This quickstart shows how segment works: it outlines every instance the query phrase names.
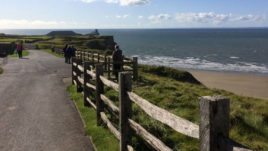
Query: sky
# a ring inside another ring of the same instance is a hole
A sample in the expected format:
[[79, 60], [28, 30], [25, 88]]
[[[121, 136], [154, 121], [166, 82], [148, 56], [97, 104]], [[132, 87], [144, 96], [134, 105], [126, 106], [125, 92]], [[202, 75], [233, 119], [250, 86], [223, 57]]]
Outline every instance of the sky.
[[268, 27], [268, 0], [0, 0], [0, 29], [81, 29], [100, 29], [104, 28], [108, 29], [117, 28], [209, 28], [248, 27]]

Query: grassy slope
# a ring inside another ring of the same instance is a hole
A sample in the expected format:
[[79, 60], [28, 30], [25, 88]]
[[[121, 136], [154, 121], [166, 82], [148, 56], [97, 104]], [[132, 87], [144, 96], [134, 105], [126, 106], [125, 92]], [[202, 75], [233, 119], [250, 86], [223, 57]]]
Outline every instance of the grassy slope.
[[64, 56], [57, 53], [51, 51], [51, 49], [41, 49], [44, 51], [57, 57], [63, 58]]
[[[255, 150], [268, 150], [268, 101], [266, 100], [238, 96], [226, 91], [214, 89], [209, 89], [202, 85], [198, 84], [193, 84], [176, 80], [179, 76], [171, 78], [170, 75], [175, 75], [178, 73], [185, 73], [183, 72], [174, 70], [166, 69], [166, 71], [172, 71], [172, 73], [166, 75], [169, 77], [163, 76], [162, 71], [161, 71], [159, 76], [157, 71], [158, 67], [148, 71], [147, 68], [142, 67], [140, 71], [141, 78], [139, 83], [134, 85], [134, 91], [139, 95], [157, 105], [179, 116], [198, 124], [199, 122], [199, 103], [198, 98], [202, 96], [213, 95], [221, 95], [229, 97], [231, 100], [231, 110], [230, 125], [231, 129], [230, 133], [230, 137], [239, 142]], [[134, 119], [137, 121], [153, 134], [162, 140], [169, 146], [176, 150], [198, 150], [198, 140], [187, 137], [175, 132], [169, 128], [158, 122], [149, 118], [147, 115], [138, 108], [134, 106]], [[109, 89], [106, 89], [106, 96], [107, 94], [111, 100], [118, 100], [117, 93]], [[134, 141], [134, 145], [137, 150], [147, 150], [147, 148], [139, 145], [140, 141]]]
[[[25, 50], [24, 50], [22, 54], [23, 57], [29, 56], [29, 51]], [[18, 54], [16, 53], [15, 52], [14, 54], [9, 56], [13, 57], [18, 57]]]
[[[256, 150], [268, 150], [268, 109], [268, 101], [264, 100], [238, 96], [228, 92], [220, 90], [213, 89], [209, 89], [201, 85], [192, 84], [178, 81], [169, 78], [157, 76], [158, 75], [147, 73], [140, 73], [146, 81], [150, 81], [145, 85], [134, 88], [134, 91], [138, 94], [157, 105], [170, 111], [179, 116], [187, 119], [195, 123], [199, 123], [199, 103], [198, 99], [200, 96], [213, 95], [221, 95], [229, 97], [231, 100], [231, 117], [230, 122], [231, 130], [230, 134], [231, 138], [248, 146]], [[184, 149], [192, 148], [192, 143], [187, 141], [184, 143], [179, 139], [176, 140], [176, 137], [180, 138], [180, 136], [172, 135], [171, 134], [171, 138], [175, 136], [175, 140], [181, 143], [181, 147], [186, 148]], [[177, 148], [177, 144], [173, 147]], [[170, 136], [166, 137], [169, 138]]]
[[96, 121], [96, 111], [92, 108], [90, 108], [84, 107], [82, 94], [76, 92], [76, 88], [74, 86], [70, 86], [67, 90], [71, 95], [72, 101], [73, 99], [81, 115], [85, 122], [86, 126], [86, 131], [87, 135], [91, 136], [96, 147], [97, 147], [98, 151], [107, 151], [107, 147], [109, 147], [108, 151], [109, 150], [114, 151], [118, 151], [119, 149], [119, 143], [115, 137], [113, 136], [109, 130], [103, 127], [98, 127]]
[[4, 72], [2, 68], [0, 66], [0, 74], [2, 74]]
[[[134, 83], [133, 90], [139, 95], [157, 105], [179, 116], [198, 124], [199, 122], [199, 103], [198, 99], [200, 96], [215, 95], [223, 95], [231, 98], [231, 112], [230, 127], [231, 125], [230, 137], [235, 140], [255, 150], [268, 150], [268, 125], [267, 127], [268, 119], [268, 101], [259, 99], [238, 96], [226, 91], [213, 89], [209, 89], [202, 85], [198, 84], [194, 84], [187, 82], [183, 82], [175, 79], [181, 78], [179, 73], [184, 74], [186, 73], [184, 72], [169, 69], [165, 69], [165, 71], [172, 72], [167, 76], [160, 71], [160, 77], [158, 70], [163, 68], [147, 67], [143, 67], [139, 70], [141, 76], [138, 83]], [[199, 150], [198, 140], [184, 136], [172, 130], [166, 126], [150, 118], [142, 111], [138, 107], [134, 105], [133, 110], [134, 115], [133, 119], [145, 127], [148, 131], [152, 133], [163, 141], [174, 150]], [[143, 144], [139, 137], [135, 137], [132, 144], [136, 150], [148, 150], [149, 148]], [[105, 94], [118, 105], [118, 94], [114, 91], [108, 88], [105, 88]], [[109, 118], [114, 122], [116, 127], [118, 127], [118, 119]], [[93, 129], [87, 129], [90, 135], [95, 132]], [[91, 125], [92, 119], [88, 118], [86, 121]], [[85, 110], [85, 113], [93, 111], [91, 110]], [[170, 75], [178, 75], [176, 76], [170, 77]], [[108, 150], [115, 150], [112, 148]], [[102, 144], [96, 144], [97, 146]]]

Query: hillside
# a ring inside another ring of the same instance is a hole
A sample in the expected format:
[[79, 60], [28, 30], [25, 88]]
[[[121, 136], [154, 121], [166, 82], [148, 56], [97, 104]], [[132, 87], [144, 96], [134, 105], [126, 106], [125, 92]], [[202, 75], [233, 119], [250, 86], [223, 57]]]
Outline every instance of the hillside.
[[74, 31], [53, 31], [51, 32], [50, 32], [46, 35], [49, 36], [78, 36], [82, 34], [75, 33]]

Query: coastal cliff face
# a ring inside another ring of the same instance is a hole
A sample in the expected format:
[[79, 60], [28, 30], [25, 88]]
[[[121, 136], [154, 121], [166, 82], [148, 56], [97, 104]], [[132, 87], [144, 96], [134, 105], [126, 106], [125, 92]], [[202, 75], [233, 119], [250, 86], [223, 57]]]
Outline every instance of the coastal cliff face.
[[75, 33], [74, 31], [73, 31], [53, 31], [49, 33], [48, 32], [47, 36], [77, 36], [82, 34]]
[[114, 39], [113, 36], [95, 36], [91, 38], [84, 43], [84, 47], [85, 46], [90, 49], [108, 50], [112, 50], [115, 42], [114, 43]]
[[113, 36], [93, 36], [81, 35], [79, 36], [59, 36], [53, 37], [47, 40], [39, 41], [35, 43], [38, 47], [40, 49], [49, 49], [53, 47], [60, 48], [62, 48], [67, 44], [75, 46], [78, 49], [84, 50], [91, 49], [100, 50], [102, 51], [113, 50], [114, 44], [115, 43], [114, 40]]

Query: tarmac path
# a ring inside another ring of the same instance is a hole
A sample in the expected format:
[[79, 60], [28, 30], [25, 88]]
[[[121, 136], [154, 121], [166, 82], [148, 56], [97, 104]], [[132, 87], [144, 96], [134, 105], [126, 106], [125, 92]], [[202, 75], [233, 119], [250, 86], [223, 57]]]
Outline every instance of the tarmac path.
[[82, 121], [73, 103], [70, 99], [66, 90], [66, 85], [63, 81], [63, 78], [70, 77], [71, 73], [71, 67], [63, 62], [63, 59], [58, 58], [42, 51], [34, 50], [30, 50], [30, 55], [23, 59], [11, 58], [8, 59], [8, 63], [4, 67], [4, 73], [0, 77], [0, 151], [91, 151], [93, 150], [89, 140], [85, 135]]

